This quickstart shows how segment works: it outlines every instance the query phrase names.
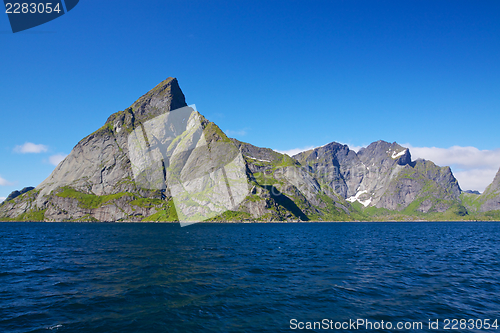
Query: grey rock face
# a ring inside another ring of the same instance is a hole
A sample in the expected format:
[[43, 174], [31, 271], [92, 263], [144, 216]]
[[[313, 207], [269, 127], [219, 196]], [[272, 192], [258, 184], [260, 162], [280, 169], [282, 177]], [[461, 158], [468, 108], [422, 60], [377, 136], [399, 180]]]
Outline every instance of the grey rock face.
[[480, 212], [484, 212], [496, 210], [500, 210], [500, 169], [496, 175], [493, 181], [486, 189], [482, 195], [481, 193], [480, 200], [483, 202], [480, 208]]
[[156, 213], [159, 207], [141, 207], [131, 204], [132, 200], [130, 197], [121, 197], [100, 207], [94, 208], [89, 208], [81, 207], [80, 202], [73, 198], [65, 198], [56, 196], [52, 196], [49, 201], [48, 208], [45, 214], [45, 221], [116, 221], [139, 222], [145, 217]]
[[[261, 148], [232, 139], [246, 159], [249, 177], [253, 182], [259, 196], [266, 198], [268, 210], [266, 214], [271, 214], [276, 220], [308, 220], [308, 216], [316, 216], [320, 218], [329, 210], [346, 216], [348, 210], [345, 202], [336, 194], [319, 184], [317, 179], [310, 173], [308, 169], [289, 156], [281, 154], [267, 148]], [[327, 196], [331, 199], [333, 206], [325, 204], [323, 196]], [[244, 211], [249, 211], [250, 205]]]
[[386, 191], [378, 203], [378, 207], [396, 210], [401, 210], [415, 202], [419, 204], [414, 208], [418, 212], [444, 212], [459, 202], [460, 188], [457, 181], [448, 167], [439, 167], [430, 161], [420, 160], [416, 161], [399, 168], [399, 173], [388, 183]]
[[[402, 147], [396, 143], [390, 143], [383, 141], [377, 141], [362, 149], [357, 154], [365, 167], [364, 176], [362, 181], [359, 186], [359, 191], [367, 191], [361, 198], [367, 198], [364, 202], [380, 208], [389, 208], [393, 204], [385, 203], [382, 199], [393, 180], [397, 178], [399, 172], [407, 166], [411, 168], [411, 157], [408, 149]], [[411, 196], [404, 195], [398, 200], [399, 204], [406, 206], [406, 202]], [[404, 186], [399, 184], [395, 186]]]
[[37, 197], [37, 192], [31, 191], [25, 194], [8, 201], [4, 201], [0, 206], [0, 216], [11, 217], [15, 217], [20, 215], [31, 209], [35, 209], [35, 206], [32, 199]]
[[361, 162], [355, 152], [349, 149], [348, 146], [333, 142], [322, 147], [312, 150], [300, 153], [294, 156], [320, 183], [324, 187], [335, 193], [339, 194], [341, 197], [346, 198], [355, 191], [356, 185], [360, 183], [363, 177], [363, 173], [359, 170], [364, 170]]
[[91, 193], [97, 195], [103, 195], [116, 193], [132, 189], [127, 185], [118, 184], [124, 179], [131, 179], [130, 162], [127, 157], [126, 150], [126, 145], [120, 145], [121, 138], [114, 132], [108, 129], [104, 129], [90, 136], [79, 142], [69, 155], [59, 164], [49, 177], [40, 184], [37, 188], [40, 192], [39, 199], [37, 202], [40, 206], [44, 197], [48, 195], [54, 190], [61, 187], [68, 186], [85, 193]]
[[456, 180], [448, 167], [442, 168], [435, 165], [431, 162], [420, 160], [412, 163], [410, 150], [395, 143], [390, 143], [383, 141], [377, 141], [362, 149], [357, 153], [351, 150], [345, 145], [334, 143], [312, 150], [300, 153], [294, 156], [310, 173], [321, 185], [330, 189], [348, 201], [353, 202], [358, 201], [366, 207], [371, 206], [393, 210], [403, 210], [420, 197], [422, 202], [416, 209], [421, 212], [436, 211], [445, 211], [452, 205], [443, 201], [457, 201], [460, 194], [460, 189]]
[[15, 209], [9, 210], [2, 208], [0, 214], [8, 218], [14, 218], [29, 209], [34, 210], [46, 210], [46, 220], [55, 220], [77, 219], [84, 215], [89, 214], [94, 218], [101, 221], [111, 221], [124, 219], [124, 210], [107, 207], [85, 211], [79, 210], [75, 205], [75, 201], [68, 198], [57, 198], [54, 194], [62, 188], [69, 187], [82, 193], [99, 196], [115, 194], [122, 192], [133, 193], [143, 197], [158, 197], [157, 193], [138, 187], [133, 180], [133, 176], [128, 155], [127, 140], [129, 133], [146, 121], [158, 115], [186, 105], [184, 96], [175, 78], [168, 78], [142, 97], [126, 110], [118, 112], [110, 116], [103, 127], [80, 141], [71, 152], [55, 169], [49, 177], [37, 186], [34, 207], [25, 207], [23, 212], [22, 205], [16, 205]]

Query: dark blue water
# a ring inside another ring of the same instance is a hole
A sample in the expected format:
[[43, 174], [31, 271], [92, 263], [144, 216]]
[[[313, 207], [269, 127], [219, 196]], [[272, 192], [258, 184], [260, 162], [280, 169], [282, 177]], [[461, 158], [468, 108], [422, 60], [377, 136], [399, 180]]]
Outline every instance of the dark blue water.
[[[423, 330], [404, 330], [413, 332], [436, 331], [427, 329], [428, 320], [440, 320], [440, 332], [445, 319], [500, 319], [500, 223], [312, 223], [290, 224], [196, 224], [182, 229], [176, 224], [0, 223], [0, 332], [292, 332], [290, 320], [301, 322], [328, 320], [343, 322], [360, 318], [373, 321], [406, 322], [424, 322]], [[490, 330], [462, 329], [453, 331], [500, 332], [490, 327]], [[321, 332], [326, 330], [316, 329], [308, 331]]]

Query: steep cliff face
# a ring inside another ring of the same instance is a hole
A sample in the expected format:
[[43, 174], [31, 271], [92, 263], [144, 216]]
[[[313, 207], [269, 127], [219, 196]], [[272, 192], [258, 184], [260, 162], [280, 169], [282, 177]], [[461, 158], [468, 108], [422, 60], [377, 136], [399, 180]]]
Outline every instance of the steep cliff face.
[[439, 167], [429, 161], [418, 160], [413, 163], [409, 150], [395, 143], [390, 143], [383, 141], [377, 141], [362, 149], [357, 153], [351, 150], [345, 145], [334, 143], [298, 154], [294, 156], [319, 182], [341, 196], [349, 202], [359, 202], [365, 207], [375, 207], [401, 211], [413, 204], [412, 209], [424, 213], [432, 211], [443, 212], [447, 210], [458, 201], [460, 190], [458, 183], [448, 167]]
[[186, 105], [184, 96], [175, 78], [167, 78], [125, 110], [113, 114], [109, 117], [104, 126], [80, 141], [71, 152], [55, 169], [52, 174], [31, 192], [29, 198], [25, 196], [19, 197], [0, 208], [0, 214], [5, 218], [15, 219], [22, 215], [43, 214], [46, 221], [87, 220], [111, 221], [116, 220], [140, 220], [163, 205], [159, 200], [163, 195], [158, 191], [139, 187], [134, 181], [128, 151], [128, 136], [132, 131], [143, 123], [161, 114]]
[[[472, 193], [462, 193], [461, 198], [468, 211], [475, 213], [483, 213], [496, 211], [500, 211], [500, 169], [496, 175], [493, 181], [485, 190], [482, 194]], [[500, 217], [500, 213], [496, 218]]]
[[363, 177], [363, 173], [364, 169], [361, 161], [354, 151], [350, 150], [348, 146], [333, 142], [322, 147], [300, 153], [293, 156], [300, 164], [304, 166], [307, 170], [321, 185], [324, 189], [339, 195], [344, 199], [354, 194], [356, 187], [361, 181]]
[[496, 210], [500, 210], [500, 169], [496, 175], [493, 181], [486, 189], [482, 195], [481, 193], [481, 201], [483, 202], [480, 209], [481, 212], [484, 212]]
[[139, 190], [132, 181], [133, 176], [128, 155], [128, 136], [136, 128], [146, 121], [159, 115], [180, 107], [186, 106], [185, 98], [175, 78], [168, 78], [142, 97], [126, 110], [115, 113], [109, 117], [104, 126], [80, 141], [71, 152], [56, 168], [49, 177], [36, 188], [40, 193], [37, 204], [41, 205], [44, 198], [54, 190], [66, 186], [70, 186], [76, 190], [86, 193], [91, 193], [99, 196], [125, 192], [138, 192]]
[[454, 206], [459, 205], [460, 188], [457, 181], [448, 167], [439, 167], [430, 161], [418, 160], [417, 161], [399, 168], [398, 172], [394, 176], [390, 181], [384, 193], [377, 204], [378, 207], [396, 210], [400, 210], [409, 209], [418, 212], [426, 213], [431, 212], [445, 212]]
[[247, 164], [248, 174], [253, 186], [252, 195], [240, 209], [247, 212], [253, 206], [252, 202], [263, 202], [261, 198], [265, 198], [267, 207], [273, 206], [274, 213], [270, 211], [259, 217], [252, 211], [252, 215], [261, 219], [298, 220], [306, 221], [311, 220], [349, 220], [349, 204], [337, 194], [333, 193], [319, 184], [317, 179], [304, 167], [293, 158], [266, 148], [261, 148], [233, 139], [233, 141], [240, 150], [245, 158]]

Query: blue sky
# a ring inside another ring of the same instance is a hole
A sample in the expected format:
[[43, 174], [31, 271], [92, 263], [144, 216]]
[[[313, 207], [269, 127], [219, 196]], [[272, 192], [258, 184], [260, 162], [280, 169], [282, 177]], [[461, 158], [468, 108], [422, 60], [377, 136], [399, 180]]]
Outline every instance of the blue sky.
[[500, 166], [500, 111], [500, 1], [219, 1], [155, 1], [81, 0], [76, 8], [56, 20], [24, 32], [12, 34], [6, 14], [0, 15], [0, 94], [2, 123], [0, 149], [0, 197], [6, 197], [12, 190], [37, 185], [50, 174], [58, 160], [70, 152], [78, 141], [101, 126], [111, 113], [124, 109], [166, 77], [177, 77], [189, 104], [196, 104], [198, 110], [231, 136], [256, 145], [283, 151], [299, 150], [336, 141], [359, 147], [380, 139], [409, 146], [414, 157], [429, 158], [440, 165], [451, 165], [462, 187], [483, 190]]

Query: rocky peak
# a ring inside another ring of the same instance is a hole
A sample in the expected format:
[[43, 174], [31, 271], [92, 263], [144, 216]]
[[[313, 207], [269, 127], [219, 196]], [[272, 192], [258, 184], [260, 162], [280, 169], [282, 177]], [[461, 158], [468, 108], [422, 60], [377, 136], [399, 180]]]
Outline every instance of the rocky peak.
[[398, 165], [404, 166], [405, 165], [410, 165], [412, 164], [411, 155], [409, 149], [405, 149], [403, 153], [398, 159], [397, 161]]
[[480, 199], [483, 203], [480, 209], [482, 212], [494, 210], [500, 210], [500, 168], [493, 181], [485, 190], [481, 195]]
[[5, 202], [12, 200], [19, 196], [32, 190], [36, 188], [32, 187], [26, 187], [21, 190], [16, 190], [10, 193], [6, 199], [5, 198]]
[[403, 165], [411, 164], [411, 155], [409, 149], [401, 146], [395, 142], [391, 143], [381, 140], [374, 142], [365, 148], [361, 148], [357, 154], [364, 163], [366, 163], [369, 161], [375, 161], [379, 162], [383, 160], [396, 161], [398, 165], [405, 166]]
[[177, 79], [170, 77], [157, 85], [141, 97], [126, 110], [113, 113], [102, 127], [79, 142], [68, 156], [54, 171], [49, 177], [36, 188], [41, 190], [38, 204], [41, 204], [42, 197], [59, 188], [70, 185], [76, 190], [95, 195], [109, 195], [126, 191], [137, 191], [137, 187], [131, 182], [122, 181], [133, 178], [128, 153], [128, 136], [139, 126], [143, 126], [147, 121], [160, 115], [186, 106], [185, 97], [179, 86]]
[[489, 187], [489, 188], [491, 187], [492, 189], [499, 190], [500, 188], [500, 168], [496, 175], [492, 183]]
[[[229, 216], [264, 220], [284, 220], [301, 219], [336, 220], [349, 219], [350, 211], [371, 216], [363, 207], [377, 207], [413, 217], [426, 212], [444, 212], [459, 205], [460, 188], [449, 167], [440, 167], [429, 161], [419, 160], [412, 162], [409, 150], [395, 142], [377, 141], [357, 153], [345, 145], [334, 142], [290, 157], [267, 149], [230, 139], [215, 125], [199, 114], [193, 116], [200, 121], [206, 145], [201, 145], [192, 150], [184, 148], [198, 141], [201, 130], [184, 131], [187, 117], [182, 116], [179, 127], [166, 127], [155, 122], [155, 118], [174, 118], [177, 113], [166, 114], [187, 105], [176, 78], [168, 78], [141, 97], [128, 108], [111, 115], [103, 126], [79, 142], [70, 154], [55, 169], [52, 174], [33, 191], [16, 191], [9, 197], [20, 196], [0, 205], [0, 219], [12, 220], [83, 221], [167, 221], [179, 219], [176, 209], [180, 207], [182, 212], [192, 210], [193, 205], [174, 202], [183, 189], [171, 181], [200, 179], [231, 164], [228, 170], [237, 176], [246, 176], [252, 187], [235, 187], [229, 183], [225, 170], [224, 181], [214, 180], [218, 187], [213, 192], [202, 191], [204, 196], [215, 194], [207, 203], [215, 198], [217, 207], [235, 207]], [[141, 164], [140, 151], [151, 152], [146, 133], [152, 133], [155, 138], [160, 137], [164, 129], [174, 132], [182, 139], [158, 142], [161, 157], [146, 165]], [[500, 170], [485, 194], [480, 196], [483, 211], [500, 209]], [[187, 154], [167, 154], [161, 147], [171, 147]], [[193, 181], [192, 185], [209, 183]]]
[[126, 111], [131, 111], [137, 120], [142, 121], [150, 119], [166, 112], [187, 106], [184, 94], [180, 88], [176, 78], [170, 77], [160, 83], [133, 103]]
[[481, 195], [481, 193], [479, 191], [475, 190], [464, 190], [463, 193], [471, 194], [476, 195]]

